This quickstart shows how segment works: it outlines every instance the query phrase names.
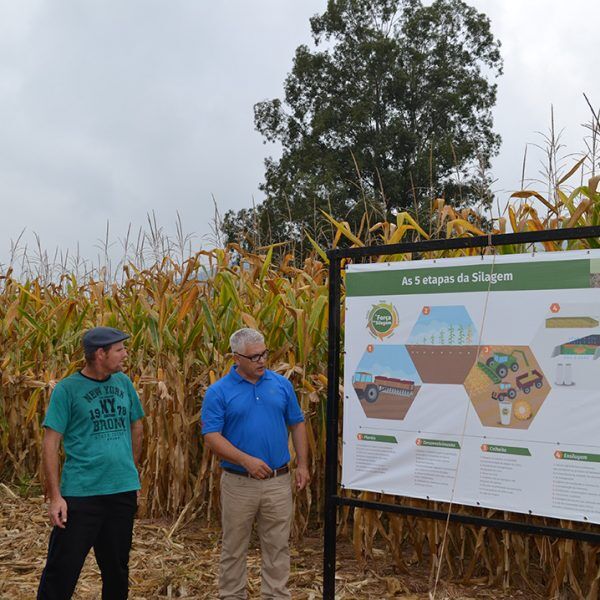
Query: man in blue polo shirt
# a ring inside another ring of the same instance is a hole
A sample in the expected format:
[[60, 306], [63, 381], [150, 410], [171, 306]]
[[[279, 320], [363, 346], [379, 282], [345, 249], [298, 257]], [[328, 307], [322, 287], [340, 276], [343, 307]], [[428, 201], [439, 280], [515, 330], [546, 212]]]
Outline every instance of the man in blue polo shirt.
[[219, 599], [246, 599], [246, 557], [253, 524], [255, 519], [262, 552], [262, 599], [291, 599], [287, 586], [290, 567], [289, 538], [292, 513], [292, 496], [289, 470], [288, 429], [291, 433], [297, 459], [295, 489], [301, 491], [309, 482], [308, 461], [308, 448], [304, 418], [289, 380], [265, 368], [268, 353], [261, 333], [253, 329], [245, 328], [235, 332], [229, 340], [235, 364], [227, 375], [208, 388], [202, 406], [202, 431], [206, 445], [222, 459], [223, 474], [221, 482], [222, 523], [223, 535], [219, 583]]

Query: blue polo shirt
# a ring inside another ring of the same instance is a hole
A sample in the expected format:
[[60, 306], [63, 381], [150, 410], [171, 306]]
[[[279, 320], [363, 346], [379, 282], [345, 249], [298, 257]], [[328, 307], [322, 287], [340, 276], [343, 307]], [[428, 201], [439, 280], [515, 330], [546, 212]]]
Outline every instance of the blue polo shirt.
[[[304, 418], [291, 383], [284, 377], [269, 370], [254, 384], [239, 375], [235, 365], [229, 373], [208, 388], [202, 406], [202, 434], [219, 432], [238, 449], [250, 455], [261, 459], [274, 470], [288, 463], [290, 459], [288, 444], [288, 426], [303, 422]], [[243, 471], [239, 465], [222, 460], [221, 466]]]

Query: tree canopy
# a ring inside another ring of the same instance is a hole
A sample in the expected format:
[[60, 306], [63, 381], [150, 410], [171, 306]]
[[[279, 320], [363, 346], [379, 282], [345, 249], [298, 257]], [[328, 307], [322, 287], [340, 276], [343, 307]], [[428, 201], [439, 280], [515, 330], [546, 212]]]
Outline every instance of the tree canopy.
[[481, 200], [481, 187], [492, 156], [499, 150], [500, 137], [493, 132], [491, 110], [497, 97], [494, 79], [503, 71], [498, 42], [491, 33], [489, 18], [460, 0], [437, 0], [426, 6], [419, 0], [329, 0], [325, 12], [310, 19], [314, 49], [302, 44], [296, 50], [292, 69], [284, 83], [284, 99], [265, 100], [254, 105], [255, 126], [266, 141], [281, 145], [281, 158], [265, 160], [265, 179], [261, 186], [267, 199], [254, 209], [227, 213], [222, 227], [230, 241], [243, 239], [245, 229], [260, 235], [263, 243], [299, 239], [305, 230], [318, 237], [321, 220], [319, 209], [355, 224], [369, 211], [387, 219], [400, 209], [425, 214], [432, 198], [441, 196], [455, 205], [471, 205]]

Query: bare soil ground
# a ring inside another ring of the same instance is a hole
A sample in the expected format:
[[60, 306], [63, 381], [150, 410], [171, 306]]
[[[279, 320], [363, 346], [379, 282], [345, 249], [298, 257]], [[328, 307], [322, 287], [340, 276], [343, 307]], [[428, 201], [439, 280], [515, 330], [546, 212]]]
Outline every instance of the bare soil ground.
[[[130, 562], [131, 600], [144, 600], [170, 598], [201, 599], [214, 599], [218, 597], [216, 584], [219, 550], [219, 533], [217, 529], [202, 527], [196, 521], [174, 530], [174, 523], [154, 520], [138, 520], [135, 526], [133, 547]], [[0, 598], [4, 600], [31, 600], [35, 597], [40, 574], [44, 564], [50, 530], [42, 497], [22, 498], [6, 485], [0, 483]], [[338, 562], [336, 582], [336, 598], [347, 600], [402, 598], [416, 600], [430, 599], [430, 571], [427, 565], [414, 565], [409, 573], [399, 573], [384, 550], [376, 550], [373, 558], [364, 567], [356, 561], [351, 545], [345, 538], [338, 543]], [[292, 573], [289, 581], [293, 600], [316, 600], [322, 597], [322, 536], [315, 532], [292, 544]], [[501, 590], [472, 585], [468, 586], [442, 581], [437, 588], [436, 600], [504, 599], [515, 598], [530, 600], [543, 597], [528, 590], [517, 590], [505, 595]], [[86, 561], [74, 598], [78, 600], [100, 599], [100, 577], [92, 553]], [[249, 556], [249, 599], [260, 599], [260, 557], [254, 543]]]

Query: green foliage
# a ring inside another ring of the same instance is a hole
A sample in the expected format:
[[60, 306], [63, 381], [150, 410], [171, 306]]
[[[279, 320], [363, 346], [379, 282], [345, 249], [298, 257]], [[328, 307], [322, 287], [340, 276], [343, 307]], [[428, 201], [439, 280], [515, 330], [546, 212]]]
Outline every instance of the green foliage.
[[39, 497], [42, 493], [42, 489], [38, 479], [33, 475], [22, 474], [24, 475], [19, 476], [16, 483], [16, 490], [21, 498]]
[[304, 45], [297, 48], [292, 69], [285, 82], [285, 100], [275, 99], [255, 104], [255, 126], [267, 142], [277, 142], [283, 147], [280, 160], [267, 159], [263, 190], [268, 198], [256, 209], [227, 214], [222, 228], [229, 241], [241, 241], [248, 235], [263, 244], [290, 240], [301, 241], [306, 230], [318, 241], [330, 236], [318, 208], [349, 223], [354, 231], [365, 213], [372, 221], [389, 220], [396, 211], [408, 208], [419, 218], [429, 214], [431, 199], [444, 196], [453, 206], [468, 206], [489, 195], [486, 177], [482, 175], [499, 146], [499, 137], [493, 133], [491, 110], [496, 98], [496, 86], [487, 79], [501, 73], [500, 45], [492, 36], [488, 18], [460, 0], [437, 0], [427, 7], [418, 0], [330, 0], [325, 12], [310, 19], [315, 51]]

